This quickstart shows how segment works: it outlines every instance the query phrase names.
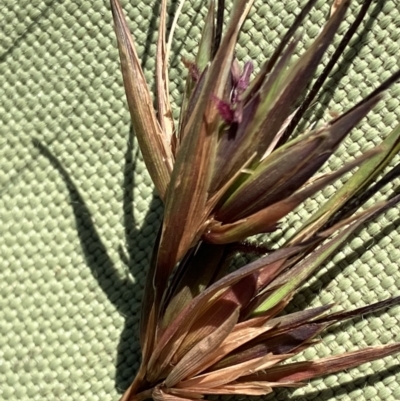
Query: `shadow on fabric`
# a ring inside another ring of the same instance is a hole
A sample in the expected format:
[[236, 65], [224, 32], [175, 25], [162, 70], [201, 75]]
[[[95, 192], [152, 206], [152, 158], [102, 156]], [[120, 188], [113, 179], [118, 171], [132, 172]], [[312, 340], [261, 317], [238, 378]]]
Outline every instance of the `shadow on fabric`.
[[[46, 146], [35, 140], [34, 145], [38, 148], [41, 154], [47, 158], [55, 169], [59, 172], [67, 187], [77, 227], [77, 232], [86, 262], [98, 284], [121, 315], [125, 317], [125, 321], [117, 351], [115, 386], [119, 392], [123, 392], [129, 385], [133, 379], [139, 364], [140, 347], [138, 338], [140, 307], [138, 296], [143, 290], [143, 284], [139, 282], [134, 282], [128, 278], [123, 279], [119, 276], [103, 242], [97, 231], [90, 212], [82, 196], [68, 173], [57, 158], [50, 151]], [[135, 163], [133, 159], [133, 134], [130, 134], [125, 159], [123, 190], [123, 207], [125, 238], [126, 249], [120, 246], [119, 253], [129, 272], [133, 276], [139, 272], [147, 273], [148, 260], [138, 260], [137, 256], [143, 254], [140, 244], [145, 239], [147, 243], [154, 243], [157, 232], [154, 228], [154, 210], [161, 210], [162, 204], [158, 197], [153, 196], [141, 229], [135, 229], [135, 220], [133, 210], [133, 189], [135, 185], [134, 175]], [[145, 258], [151, 257], [149, 251]]]

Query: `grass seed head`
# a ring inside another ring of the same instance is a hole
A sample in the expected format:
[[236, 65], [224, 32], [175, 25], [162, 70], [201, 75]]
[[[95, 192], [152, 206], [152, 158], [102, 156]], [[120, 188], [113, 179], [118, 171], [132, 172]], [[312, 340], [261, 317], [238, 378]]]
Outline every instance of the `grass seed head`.
[[[299, 42], [298, 30], [316, 1], [310, 0], [299, 14], [271, 57], [255, 73], [252, 61], [242, 64], [235, 58], [235, 49], [242, 26], [253, 4], [251, 0], [234, 0], [230, 16], [226, 17], [224, 0], [210, 1], [197, 56], [183, 62], [188, 72], [179, 121], [173, 121], [169, 92], [168, 65], [172, 36], [166, 38], [167, 1], [161, 1], [156, 64], [156, 111], [119, 0], [111, 0], [126, 94], [133, 125], [148, 169], [157, 190], [165, 205], [163, 222], [155, 245], [144, 297], [140, 330], [142, 361], [137, 377], [122, 399], [126, 401], [150, 398], [157, 400], [194, 400], [206, 394], [236, 394], [261, 395], [270, 393], [274, 388], [297, 386], [312, 378], [350, 368], [400, 351], [400, 344], [373, 347], [313, 361], [295, 363], [286, 361], [313, 344], [320, 333], [334, 323], [396, 304], [398, 297], [350, 311], [330, 313], [331, 305], [285, 314], [284, 310], [302, 284], [364, 223], [396, 204], [400, 199], [399, 194], [358, 214], [360, 206], [385, 184], [398, 176], [398, 166], [381, 180], [375, 181], [400, 150], [400, 125], [376, 147], [328, 174], [316, 175], [352, 130], [382, 98], [382, 93], [400, 77], [399, 71], [347, 111], [328, 122], [297, 132], [301, 120], [365, 16], [371, 1], [365, 1], [334, 53], [316, 78], [316, 71], [348, 11], [350, 0], [334, 1], [326, 22], [315, 40], [298, 59], [293, 57]], [[303, 202], [354, 168], [358, 169], [341, 189], [316, 211], [286, 243], [232, 272], [229, 267], [237, 244], [251, 236], [276, 230], [283, 219]], [[176, 26], [177, 14], [171, 26]]]

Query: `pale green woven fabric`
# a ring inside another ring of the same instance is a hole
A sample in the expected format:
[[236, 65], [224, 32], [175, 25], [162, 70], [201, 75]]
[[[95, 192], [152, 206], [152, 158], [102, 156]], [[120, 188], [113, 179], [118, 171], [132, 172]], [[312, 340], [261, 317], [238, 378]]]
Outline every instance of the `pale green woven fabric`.
[[[137, 329], [141, 295], [150, 250], [161, 214], [161, 202], [152, 196], [152, 186], [136, 147], [129, 135], [129, 117], [126, 109], [109, 6], [107, 0], [0, 0], [0, 385], [0, 400], [117, 400], [132, 378], [139, 361]], [[312, 284], [295, 299], [295, 308], [337, 302], [344, 307], [359, 306], [400, 293], [400, 254], [399, 211], [398, 207], [370, 224], [322, 270]], [[359, 50], [353, 64], [343, 63], [329, 84], [336, 89], [327, 110], [340, 111], [357, 101], [400, 67], [400, 8], [398, 0], [374, 2], [371, 14], [356, 39], [363, 44], [345, 53], [347, 61]], [[294, 392], [279, 391], [276, 399], [362, 400], [400, 400], [400, 357], [393, 357], [322, 379]], [[268, 56], [304, 0], [259, 0], [246, 24], [238, 53], [239, 58], [254, 58], [258, 64]], [[372, 344], [400, 341], [400, 311], [399, 306], [376, 317], [369, 317], [330, 331], [316, 348], [305, 353], [304, 358], [323, 356]], [[340, 150], [329, 166], [334, 167], [375, 143], [400, 121], [400, 85], [396, 85]], [[158, 0], [123, 1], [149, 78], [154, 68], [154, 31]], [[172, 95], [177, 102], [182, 84], [181, 54], [189, 55], [195, 47], [203, 18], [199, 1], [186, 2], [173, 50]], [[316, 36], [328, 9], [325, 0], [319, 0], [303, 32], [302, 43], [306, 45]], [[334, 191], [332, 187], [304, 206], [289, 222], [293, 228]], [[360, 2], [355, 1], [351, 9], [356, 10]]]

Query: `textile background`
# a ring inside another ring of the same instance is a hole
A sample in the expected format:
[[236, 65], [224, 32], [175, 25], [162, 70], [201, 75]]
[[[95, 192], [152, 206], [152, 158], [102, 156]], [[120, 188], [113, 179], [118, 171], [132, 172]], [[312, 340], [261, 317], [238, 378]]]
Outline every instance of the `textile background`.
[[[0, 6], [0, 400], [91, 400], [116, 400], [131, 381], [139, 361], [137, 329], [141, 295], [150, 252], [162, 211], [161, 201], [153, 195], [152, 185], [132, 134], [122, 84], [109, 3], [105, 0], [1, 0]], [[317, 277], [295, 298], [293, 309], [335, 302], [342, 308], [354, 307], [400, 294], [400, 208], [395, 208], [368, 225], [318, 273]], [[310, 116], [310, 122], [327, 118], [329, 112], [344, 111], [400, 67], [400, 9], [398, 0], [375, 1], [366, 19]], [[357, 369], [320, 379], [296, 391], [280, 391], [265, 399], [338, 400], [379, 400], [392, 401], [400, 399], [400, 360], [397, 356], [364, 365]], [[258, 66], [269, 56], [305, 0], [258, 0], [244, 28], [237, 54], [241, 60], [253, 59]], [[400, 307], [329, 330], [319, 345], [305, 352], [303, 358], [311, 359], [374, 344], [400, 341]], [[379, 142], [400, 120], [400, 84], [396, 84], [346, 141], [326, 168], [335, 168]], [[171, 92], [178, 105], [185, 71], [180, 58], [193, 54], [202, 25], [205, 0], [187, 0], [180, 19], [171, 59]], [[158, 0], [123, 0], [124, 5], [149, 82], [153, 79]], [[326, 1], [319, 0], [302, 31], [299, 52], [317, 35], [329, 9]], [[339, 181], [303, 206], [284, 223], [290, 226], [286, 236], [341, 185]], [[340, 33], [344, 32], [362, 2], [355, 0]], [[387, 186], [372, 202], [390, 193], [394, 186]]]

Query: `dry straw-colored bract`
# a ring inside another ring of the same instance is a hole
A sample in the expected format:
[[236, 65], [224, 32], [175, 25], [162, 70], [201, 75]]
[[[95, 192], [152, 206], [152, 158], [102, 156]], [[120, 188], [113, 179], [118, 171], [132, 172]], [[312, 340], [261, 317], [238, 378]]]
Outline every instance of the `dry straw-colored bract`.
[[[156, 110], [126, 21], [118, 0], [111, 0], [125, 88], [133, 125], [149, 172], [165, 207], [164, 217], [154, 249], [143, 301], [140, 334], [142, 361], [136, 379], [124, 395], [122, 400], [195, 400], [206, 394], [233, 394], [264, 395], [278, 387], [297, 386], [312, 378], [349, 368], [400, 351], [400, 343], [374, 347], [309, 362], [292, 363], [287, 360], [315, 343], [315, 338], [331, 324], [399, 303], [398, 297], [359, 309], [332, 314], [330, 305], [288, 314], [282, 313], [298, 289], [362, 224], [400, 201], [399, 194], [362, 212], [356, 210], [382, 186], [398, 176], [398, 166], [374, 183], [400, 149], [400, 125], [377, 147], [328, 174], [314, 176], [349, 133], [381, 99], [383, 91], [400, 77], [399, 71], [353, 107], [330, 121], [294, 135], [300, 121], [366, 14], [371, 1], [364, 1], [354, 21], [320, 75], [315, 79], [316, 70], [347, 12], [350, 0], [335, 1], [325, 25], [311, 46], [295, 62], [292, 57], [299, 41], [298, 30], [316, 1], [308, 1], [271, 57], [255, 75], [251, 61], [241, 67], [235, 56], [235, 48], [241, 28], [252, 6], [253, 0], [234, 0], [230, 16], [224, 14], [224, 1], [211, 0], [197, 55], [193, 60], [184, 60], [189, 72], [178, 123], [173, 120], [169, 96], [168, 63], [171, 41], [166, 39], [167, 0], [162, 0], [158, 35], [156, 69]], [[252, 235], [274, 231], [281, 220], [304, 201], [355, 167], [355, 172], [342, 188], [320, 207], [284, 245], [231, 272], [228, 267], [238, 245]]]

